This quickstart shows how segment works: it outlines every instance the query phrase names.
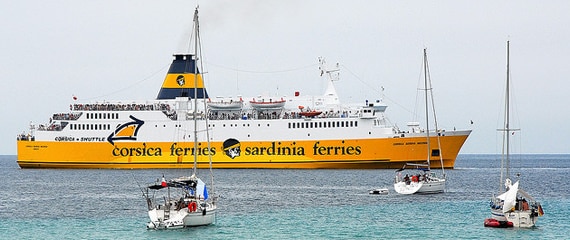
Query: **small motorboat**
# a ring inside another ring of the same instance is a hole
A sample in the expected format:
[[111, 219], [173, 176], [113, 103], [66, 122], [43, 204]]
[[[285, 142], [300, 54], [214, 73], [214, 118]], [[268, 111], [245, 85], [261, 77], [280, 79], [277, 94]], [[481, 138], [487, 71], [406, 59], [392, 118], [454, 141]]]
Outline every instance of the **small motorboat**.
[[369, 191], [369, 194], [380, 195], [387, 195], [389, 192], [387, 188], [380, 188], [376, 189], [373, 189]]

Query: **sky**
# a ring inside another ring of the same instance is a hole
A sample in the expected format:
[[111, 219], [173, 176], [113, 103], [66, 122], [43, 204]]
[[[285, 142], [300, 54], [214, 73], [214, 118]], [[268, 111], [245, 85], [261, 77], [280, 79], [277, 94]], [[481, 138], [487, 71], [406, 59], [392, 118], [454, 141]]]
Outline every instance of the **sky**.
[[392, 123], [403, 129], [409, 121], [416, 121], [418, 87], [421, 80], [423, 48], [427, 49], [438, 123], [442, 129], [473, 129], [460, 153], [500, 153], [501, 141], [496, 129], [501, 128], [506, 76], [506, 41], [510, 40], [510, 63], [514, 108], [514, 125], [521, 129], [514, 144], [522, 153], [570, 153], [567, 136], [570, 131], [566, 121], [570, 119], [569, 103], [570, 49], [570, 1], [382, 1], [290, 0], [286, 1], [226, 0], [193, 1], [109, 0], [90, 1], [78, 0], [24, 0], [0, 2], [0, 77], [2, 84], [0, 91], [0, 154], [16, 155], [16, 135], [27, 130], [30, 123], [47, 123], [53, 113], [67, 112], [73, 96], [84, 102], [150, 100], [156, 97], [174, 53], [187, 52], [194, 8], [199, 5], [202, 46], [208, 92], [212, 96], [256, 96], [262, 94], [291, 97], [296, 90], [308, 95], [322, 94], [326, 86], [319, 76], [318, 58], [323, 56], [331, 66], [340, 63], [340, 81], [334, 83], [343, 103], [358, 103], [382, 98], [388, 106], [386, 113]]

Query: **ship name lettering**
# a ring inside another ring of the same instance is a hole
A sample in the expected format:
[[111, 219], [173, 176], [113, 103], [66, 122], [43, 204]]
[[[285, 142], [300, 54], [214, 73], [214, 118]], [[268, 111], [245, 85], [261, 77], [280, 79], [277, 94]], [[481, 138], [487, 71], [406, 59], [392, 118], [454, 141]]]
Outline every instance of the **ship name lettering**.
[[114, 148], [112, 152], [113, 156], [120, 156], [124, 157], [131, 156], [162, 156], [162, 149], [160, 148], [147, 147], [146, 143], [142, 143], [143, 147], [126, 147], [120, 148], [116, 146]]
[[55, 140], [56, 141], [75, 141], [75, 138], [74, 137], [62, 136], [58, 136], [60, 137], [56, 137]]
[[[272, 142], [270, 147], [246, 147], [245, 150], [245, 155], [298, 155], [302, 156], [305, 155], [305, 149], [302, 147], [276, 146], [275, 142]], [[279, 145], [281, 145], [281, 143], [276, 143]]]
[[[177, 147], [177, 143], [173, 143], [170, 148], [170, 156], [183, 156], [194, 155], [194, 148], [192, 147]], [[203, 155], [207, 156], [208, 155], [212, 155], [212, 156], [216, 154], [216, 150], [214, 147], [210, 148], [204, 147], [205, 148], [199, 147], [198, 146], [197, 151], [198, 155]]]
[[102, 141], [106, 141], [106, 139], [102, 137], [81, 137], [80, 140], [82, 142], [87, 142]]
[[313, 147], [313, 154], [316, 155], [359, 155], [363, 152], [362, 151], [360, 146], [322, 146], [321, 147], [320, 142], [315, 142], [315, 143]]

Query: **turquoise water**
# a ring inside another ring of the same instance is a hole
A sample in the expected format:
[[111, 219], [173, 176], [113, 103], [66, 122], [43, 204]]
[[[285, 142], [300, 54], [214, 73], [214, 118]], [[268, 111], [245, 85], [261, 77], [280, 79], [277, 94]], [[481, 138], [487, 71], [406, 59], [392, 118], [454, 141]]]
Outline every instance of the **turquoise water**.
[[[483, 220], [489, 216], [488, 200], [498, 187], [498, 170], [495, 155], [461, 155], [454, 170], [447, 171], [448, 179], [447, 192], [443, 194], [405, 196], [395, 194], [391, 185], [394, 170], [268, 170], [236, 169], [216, 170], [216, 191], [221, 194], [216, 224], [204, 227], [164, 231], [146, 230], [146, 204], [137, 185], [152, 181], [160, 176], [176, 176], [185, 174], [185, 170], [97, 170], [19, 169], [13, 156], [0, 156], [0, 173], [3, 185], [0, 201], [0, 238], [9, 239], [178, 239], [182, 238], [221, 239], [398, 239], [421, 238], [454, 239], [480, 239], [515, 238], [532, 239], [569, 238], [565, 233], [570, 226], [566, 217], [570, 212], [570, 190], [564, 181], [570, 173], [570, 155], [526, 155], [519, 159], [513, 172], [521, 172], [521, 184], [524, 189], [541, 201], [545, 214], [534, 229], [495, 229], [483, 227]], [[369, 195], [368, 190], [377, 187], [389, 187], [390, 195]]]

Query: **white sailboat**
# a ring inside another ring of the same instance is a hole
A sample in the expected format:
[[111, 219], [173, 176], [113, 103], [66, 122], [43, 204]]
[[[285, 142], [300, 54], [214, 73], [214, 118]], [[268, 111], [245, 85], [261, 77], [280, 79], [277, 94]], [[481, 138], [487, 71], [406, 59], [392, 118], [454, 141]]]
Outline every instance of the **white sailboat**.
[[[538, 217], [544, 214], [543, 210], [539, 202], [519, 187], [519, 180], [513, 184], [510, 178], [510, 142], [511, 132], [519, 130], [510, 127], [510, 96], [509, 41], [507, 41], [507, 72], [506, 87], [505, 108], [504, 127], [498, 130], [503, 132], [503, 151], [501, 159], [501, 174], [499, 188], [501, 194], [491, 199], [490, 205], [492, 217], [485, 219], [484, 226], [489, 227], [516, 227], [527, 228], [535, 226]], [[504, 187], [502, 185], [504, 178]]]
[[[425, 104], [425, 113], [426, 127], [425, 131], [426, 137], [426, 149], [427, 151], [426, 164], [414, 164], [408, 163], [396, 171], [397, 173], [394, 182], [394, 188], [397, 193], [402, 194], [410, 194], [421, 193], [425, 194], [436, 193], [441, 193], [445, 191], [445, 185], [446, 181], [445, 176], [445, 171], [443, 165], [442, 150], [438, 147], [441, 145], [439, 140], [440, 132], [437, 125], [437, 121], [434, 107], [431, 80], [429, 77], [429, 72], [426, 49], [424, 49], [423, 61], [424, 73], [424, 82]], [[432, 157], [439, 157], [442, 172], [442, 176], [437, 176], [436, 173], [431, 171], [431, 166], [430, 162]], [[428, 96], [431, 96], [431, 100], [434, 120], [435, 124], [435, 130], [430, 133], [429, 124], [429, 100]], [[402, 172], [409, 166], [414, 167], [417, 171], [414, 175], [407, 174], [402, 178]], [[433, 147], [432, 140], [437, 140], [437, 146]], [[409, 125], [419, 126], [419, 123], [413, 123]]]
[[[217, 208], [216, 203], [216, 197], [209, 194], [205, 183], [197, 175], [197, 158], [204, 150], [198, 150], [198, 129], [203, 127], [198, 126], [198, 121], [205, 123], [204, 130], [200, 132], [205, 135], [208, 143], [207, 147], [208, 151], [211, 149], [210, 144], [207, 118], [197, 112], [199, 96], [206, 96], [205, 92], [198, 92], [198, 85], [200, 76], [200, 72], [198, 68], [200, 56], [199, 45], [199, 33], [198, 10], [196, 8], [194, 18], [195, 55], [190, 54], [174, 55], [186, 61], [180, 66], [185, 69], [184, 73], [188, 75], [193, 75], [194, 91], [192, 98], [184, 97], [179, 97], [179, 105], [177, 111], [179, 118], [188, 117], [194, 120], [193, 132], [194, 140], [193, 148], [187, 148], [183, 150], [191, 150], [194, 158], [194, 163], [191, 176], [185, 176], [167, 180], [163, 177], [155, 183], [148, 186], [144, 193], [148, 206], [148, 213], [150, 221], [146, 226], [150, 229], [167, 229], [210, 225], [215, 221]], [[213, 174], [211, 164], [211, 154], [206, 153], [210, 159], [210, 173], [211, 177], [210, 186], [213, 186]], [[188, 111], [188, 103], [193, 102], [193, 111]], [[203, 98], [204, 108], [206, 110], [206, 102]], [[160, 194], [160, 192], [165, 192], [165, 194]]]

